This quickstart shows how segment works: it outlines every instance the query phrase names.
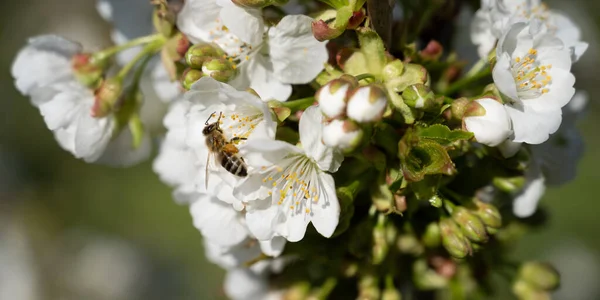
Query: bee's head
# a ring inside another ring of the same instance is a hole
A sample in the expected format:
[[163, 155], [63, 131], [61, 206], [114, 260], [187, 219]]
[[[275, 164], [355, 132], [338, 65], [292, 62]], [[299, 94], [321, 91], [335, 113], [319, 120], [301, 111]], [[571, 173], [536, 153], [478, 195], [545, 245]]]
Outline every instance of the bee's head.
[[205, 135], [207, 135], [219, 129], [219, 123], [217, 122], [209, 124], [205, 128], [204, 126], [203, 133]]

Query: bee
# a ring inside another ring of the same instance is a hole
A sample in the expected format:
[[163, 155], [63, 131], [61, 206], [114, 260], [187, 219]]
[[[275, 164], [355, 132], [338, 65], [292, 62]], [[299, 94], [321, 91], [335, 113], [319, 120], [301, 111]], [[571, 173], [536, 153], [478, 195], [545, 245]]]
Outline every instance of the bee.
[[220, 126], [220, 121], [222, 117], [222, 111], [219, 115], [217, 121], [209, 124], [210, 119], [217, 113], [213, 112], [205, 123], [203, 133], [206, 138], [206, 144], [209, 150], [209, 154], [207, 158], [205, 182], [206, 186], [208, 186], [208, 173], [210, 158], [214, 156], [223, 168], [232, 174], [241, 177], [246, 177], [248, 168], [243, 159], [238, 154], [239, 151], [235, 143], [241, 140], [245, 140], [245, 138], [235, 137], [228, 141], [227, 140]]

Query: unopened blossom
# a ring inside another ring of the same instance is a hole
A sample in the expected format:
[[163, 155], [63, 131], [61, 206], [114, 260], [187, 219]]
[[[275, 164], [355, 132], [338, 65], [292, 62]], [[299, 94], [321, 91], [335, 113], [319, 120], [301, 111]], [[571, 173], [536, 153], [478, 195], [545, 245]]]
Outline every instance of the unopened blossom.
[[382, 118], [388, 103], [386, 92], [383, 88], [373, 85], [356, 88], [350, 96], [347, 107], [346, 115], [351, 119], [361, 123], [366, 122], [374, 122], [379, 120]]
[[333, 80], [323, 86], [316, 92], [315, 97], [324, 115], [330, 118], [336, 118], [345, 115], [348, 98], [348, 93], [354, 88], [357, 83], [354, 81], [343, 78]]
[[547, 140], [550, 134], [554, 133], [559, 127], [561, 122], [561, 108], [569, 102], [575, 91], [573, 87], [575, 79], [570, 71], [571, 65], [570, 52], [559, 39], [552, 35], [544, 32], [540, 24], [536, 22], [526, 23], [514, 23], [511, 28], [499, 42], [497, 48], [497, 62], [493, 70], [493, 78], [498, 90], [502, 93], [506, 108], [511, 119], [514, 135], [511, 139], [515, 142], [522, 142], [532, 144], [538, 144]]
[[260, 10], [237, 7], [229, 1], [209, 1], [191, 0], [185, 2], [183, 9], [179, 14], [177, 24], [179, 29], [194, 43], [206, 42], [216, 44], [225, 51], [228, 57], [235, 65], [239, 74], [229, 82], [238, 89], [252, 88], [264, 99], [273, 99], [284, 101], [291, 95], [291, 84], [305, 84], [314, 79], [323, 68], [328, 56], [324, 43], [317, 41], [312, 34], [311, 27], [312, 18], [301, 15], [286, 16], [275, 26], [268, 28], [263, 23]]
[[510, 119], [503, 104], [494, 99], [488, 98], [474, 100], [473, 106], [477, 106], [472, 115], [468, 111], [463, 119], [466, 130], [472, 132], [478, 142], [490, 146], [496, 146], [507, 140], [512, 133]]
[[485, 59], [494, 47], [496, 43], [510, 28], [514, 23], [532, 21], [542, 23], [547, 33], [559, 38], [570, 52], [571, 56], [573, 62], [577, 61], [582, 54], [587, 50], [588, 46], [586, 42], [581, 41], [581, 33], [576, 24], [565, 15], [557, 11], [550, 9], [545, 3], [540, 0], [481, 0], [481, 7], [475, 14], [471, 27], [471, 39], [478, 47], [479, 56]]
[[318, 232], [326, 237], [331, 237], [338, 223], [340, 211], [333, 178], [329, 173], [337, 171], [343, 158], [340, 153], [322, 144], [322, 114], [318, 108], [314, 106], [307, 109], [302, 115], [299, 126], [301, 147], [295, 146], [282, 141], [270, 140], [257, 140], [246, 143], [240, 150], [251, 168], [249, 177], [240, 183], [236, 188], [235, 195], [247, 201], [246, 221], [251, 232], [260, 240], [268, 240], [276, 236], [283, 236], [289, 241], [296, 242], [303, 238], [308, 224], [312, 223]]
[[346, 149], [351, 149], [357, 146], [361, 142], [363, 135], [363, 131], [357, 124], [350, 120], [341, 120], [335, 119], [328, 123], [323, 126], [323, 143], [330, 147], [336, 147], [343, 150]]

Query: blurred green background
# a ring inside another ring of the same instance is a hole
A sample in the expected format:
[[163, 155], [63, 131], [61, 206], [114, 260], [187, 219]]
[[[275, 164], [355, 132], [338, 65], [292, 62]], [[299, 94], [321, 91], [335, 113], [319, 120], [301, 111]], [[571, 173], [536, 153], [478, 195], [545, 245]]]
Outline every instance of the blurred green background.
[[[110, 26], [96, 12], [94, 0], [6, 0], [0, 2], [0, 92], [0, 270], [23, 271], [16, 263], [20, 258], [28, 268], [25, 273], [33, 276], [30, 296], [2, 298], [16, 282], [3, 286], [0, 272], [0, 299], [210, 299], [223, 297], [221, 286], [223, 272], [205, 260], [200, 234], [193, 226], [188, 210], [172, 201], [170, 188], [160, 182], [148, 162], [128, 169], [114, 169], [102, 166], [86, 164], [60, 149], [35, 108], [15, 90], [9, 70], [14, 56], [29, 36], [47, 33], [56, 33], [81, 42], [89, 49], [99, 49], [110, 44]], [[564, 9], [582, 28], [590, 47], [583, 59], [574, 67], [577, 78], [577, 87], [588, 91], [591, 97], [586, 118], [579, 123], [586, 142], [586, 153], [580, 164], [578, 179], [564, 186], [549, 189], [542, 204], [550, 209], [551, 222], [544, 230], [527, 235], [515, 251], [519, 257], [533, 259], [551, 259], [563, 274], [562, 288], [556, 295], [556, 299], [600, 299], [600, 285], [596, 284], [600, 277], [600, 202], [596, 198], [600, 181], [600, 140], [598, 136], [600, 107], [593, 96], [600, 91], [597, 35], [600, 22], [600, 1], [555, 1], [549, 3], [553, 8]], [[1, 264], [13, 262], [12, 268]]]

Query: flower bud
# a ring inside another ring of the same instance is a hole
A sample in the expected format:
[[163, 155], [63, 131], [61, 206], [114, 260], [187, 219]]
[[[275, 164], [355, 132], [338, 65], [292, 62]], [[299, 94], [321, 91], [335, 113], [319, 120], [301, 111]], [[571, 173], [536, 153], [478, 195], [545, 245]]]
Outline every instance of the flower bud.
[[512, 292], [516, 295], [518, 299], [523, 300], [550, 300], [551, 298], [548, 292], [541, 290], [537, 289], [533, 286], [527, 282], [522, 280], [518, 280], [512, 284]]
[[344, 28], [338, 28], [330, 27], [328, 23], [323, 20], [317, 20], [312, 22], [312, 31], [314, 36], [317, 40], [322, 42], [328, 40], [333, 39], [341, 35], [345, 30]]
[[439, 221], [439, 225], [441, 233], [443, 247], [447, 250], [449, 254], [456, 258], [463, 258], [472, 253], [471, 244], [460, 229], [458, 225], [451, 219], [445, 218]]
[[419, 51], [419, 56], [425, 60], [436, 60], [441, 56], [443, 52], [443, 48], [441, 44], [435, 40], [431, 40], [423, 50]]
[[218, 81], [222, 82], [226, 82], [228, 81], [237, 74], [235, 65], [227, 59], [223, 58], [212, 58], [204, 63], [202, 68], [202, 72]]
[[114, 78], [110, 78], [103, 81], [101, 85], [95, 92], [95, 101], [92, 110], [92, 115], [97, 118], [104, 117], [111, 113], [115, 107], [121, 95], [123, 88], [122, 81], [118, 79]]
[[481, 220], [474, 214], [465, 208], [463, 207], [457, 207], [453, 213], [452, 218], [459, 226], [465, 236], [471, 241], [479, 243], [486, 242], [488, 238], [485, 226]]
[[362, 275], [358, 282], [358, 286], [359, 294], [358, 299], [379, 299], [380, 297], [379, 281], [377, 277], [369, 272], [369, 273]]
[[342, 77], [331, 81], [319, 89], [315, 95], [315, 97], [324, 115], [330, 118], [337, 118], [343, 116], [346, 110], [347, 96], [350, 91], [355, 88], [358, 84], [355, 78], [344, 74]]
[[474, 133], [475, 139], [480, 143], [493, 147], [498, 145], [505, 141], [512, 133], [510, 119], [505, 109], [504, 105], [491, 98], [483, 98], [471, 102], [467, 108], [467, 110], [463, 119], [463, 127], [468, 131]]
[[102, 62], [98, 63], [96, 61], [91, 54], [87, 53], [81, 53], [73, 56], [71, 62], [74, 74], [78, 81], [84, 85], [90, 87], [96, 87], [102, 77], [103, 72], [104, 68]]
[[348, 150], [356, 148], [361, 142], [363, 134], [363, 130], [354, 122], [350, 120], [338, 120], [336, 119], [325, 125], [324, 124], [323, 131], [322, 140], [324, 144], [330, 147], [335, 147], [344, 150]]
[[474, 212], [479, 218], [487, 227], [496, 229], [501, 227], [502, 223], [502, 219], [499, 211], [494, 205], [480, 201], [475, 201], [476, 209]]
[[510, 193], [520, 191], [524, 185], [526, 180], [523, 176], [517, 176], [515, 177], [495, 177], [493, 180], [493, 185], [500, 190], [504, 192]]
[[186, 63], [189, 67], [197, 69], [201, 69], [204, 63], [209, 60], [213, 58], [221, 58], [225, 53], [219, 48], [211, 44], [196, 44], [189, 48], [185, 54], [185, 59]]
[[190, 89], [193, 83], [194, 83], [204, 76], [204, 75], [201, 71], [196, 69], [188, 68], [182, 75], [182, 85], [186, 90]]
[[447, 119], [451, 121], [458, 122], [462, 122], [465, 113], [470, 102], [468, 99], [463, 97], [464, 98], [459, 98], [452, 101], [451, 105], [449, 110], [445, 111], [450, 113], [450, 114]]
[[538, 262], [527, 262], [520, 267], [519, 271], [519, 275], [520, 279], [526, 281], [534, 287], [541, 290], [549, 291], [553, 290], [557, 288], [560, 282], [560, 277], [558, 272], [550, 265], [546, 263]]
[[232, 2], [239, 6], [243, 7], [252, 8], [261, 8], [272, 5], [276, 5], [279, 6], [284, 5], [289, 1], [287, 0], [232, 0]]
[[377, 85], [370, 85], [366, 86], [360, 87], [358, 89], [354, 90], [348, 102], [347, 111], [347, 116], [352, 119], [360, 123], [367, 122], [374, 122], [381, 119], [388, 103], [387, 94], [384, 88]]
[[373, 257], [372, 260], [373, 264], [379, 264], [384, 261], [389, 251], [389, 247], [388, 243], [386, 239], [386, 230], [384, 224], [377, 224], [373, 229], [373, 240], [372, 253]]
[[429, 87], [423, 84], [416, 84], [408, 87], [402, 93], [402, 97], [407, 105], [410, 107], [430, 112], [437, 112], [441, 107], [443, 103], [443, 97], [437, 98], [434, 94]]
[[398, 77], [403, 76], [402, 75], [404, 71], [404, 64], [401, 60], [397, 59], [395, 59], [385, 65], [382, 71], [382, 74], [384, 81], [388, 81]]
[[437, 195], [434, 195], [428, 200], [430, 204], [434, 207], [439, 208], [443, 205], [443, 199]]
[[439, 225], [435, 222], [431, 222], [426, 228], [424, 234], [423, 232], [422, 240], [424, 245], [429, 248], [435, 248], [439, 246], [441, 242], [441, 231]]

